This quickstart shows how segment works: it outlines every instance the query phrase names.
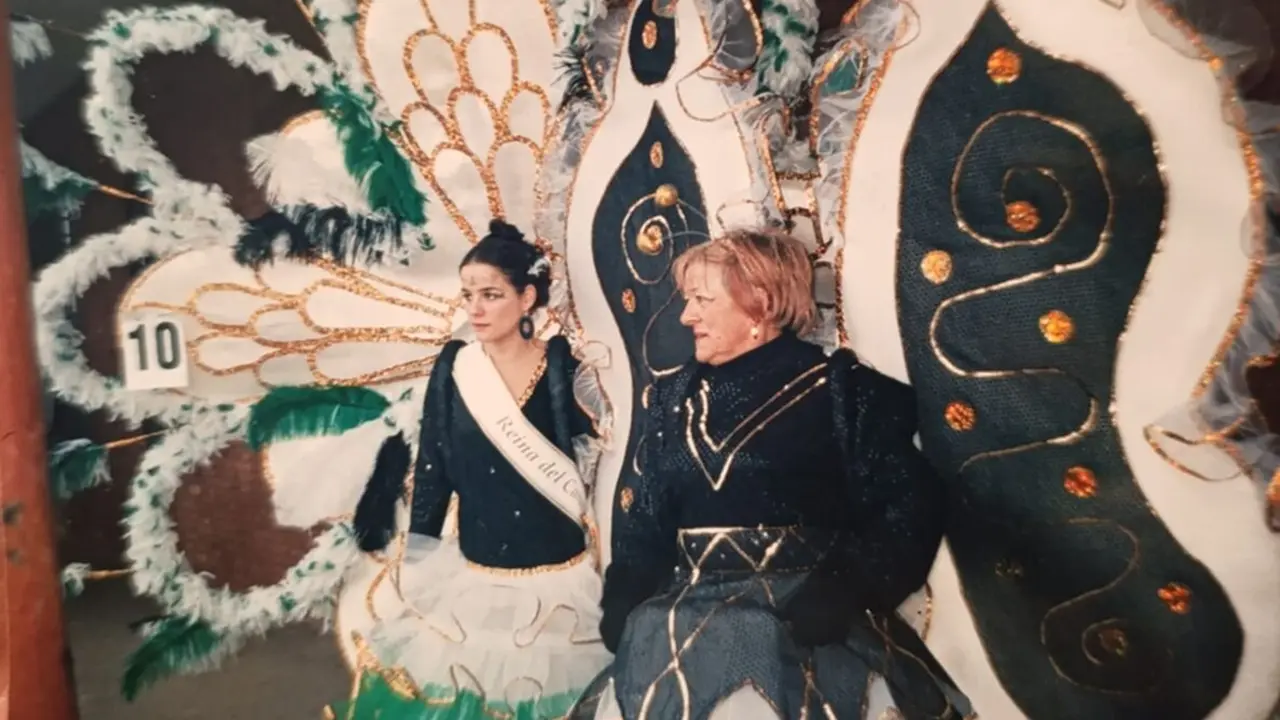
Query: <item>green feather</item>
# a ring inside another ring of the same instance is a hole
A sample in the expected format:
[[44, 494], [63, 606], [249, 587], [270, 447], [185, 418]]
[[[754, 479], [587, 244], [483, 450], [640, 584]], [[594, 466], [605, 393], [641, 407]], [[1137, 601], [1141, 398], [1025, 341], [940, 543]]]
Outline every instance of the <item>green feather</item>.
[[860, 76], [860, 59], [853, 53], [844, 58], [828, 76], [822, 88], [822, 95], [834, 95], [853, 91]]
[[248, 422], [247, 441], [251, 448], [259, 449], [274, 441], [317, 436], [338, 435], [378, 418], [390, 407], [389, 401], [378, 392], [360, 387], [335, 386], [327, 387], [306, 386], [302, 387], [282, 387], [271, 391], [252, 408]]
[[567, 716], [577, 699], [577, 693], [567, 693], [510, 704], [498, 701], [486, 701], [483, 696], [472, 691], [437, 685], [427, 685], [417, 697], [411, 697], [392, 687], [381, 673], [365, 671], [360, 678], [359, 692], [354, 700], [333, 706], [334, 716], [351, 720], [466, 720], [499, 717], [511, 720], [543, 720]]
[[144, 642], [126, 660], [126, 667], [122, 682], [122, 693], [127, 700], [132, 701], [137, 697], [141, 690], [157, 681], [186, 669], [190, 666], [208, 660], [219, 648], [223, 639], [205, 622], [178, 616], [167, 616], [153, 624]]
[[23, 180], [23, 196], [27, 222], [32, 223], [50, 213], [63, 217], [75, 216], [83, 204], [84, 198], [96, 187], [94, 183], [83, 178], [68, 178], [49, 184], [44, 177], [26, 176]]
[[418, 190], [409, 164], [393, 143], [388, 133], [394, 129], [381, 126], [372, 115], [371, 106], [343, 83], [339, 82], [321, 96], [322, 106], [336, 129], [344, 148], [344, 158], [347, 171], [365, 190], [370, 207], [373, 211], [384, 210], [410, 225], [421, 226], [426, 223], [425, 209], [426, 199]]
[[75, 439], [60, 443], [52, 448], [49, 454], [49, 474], [55, 497], [66, 500], [81, 491], [109, 482], [111, 477], [107, 464], [107, 449], [86, 439]]

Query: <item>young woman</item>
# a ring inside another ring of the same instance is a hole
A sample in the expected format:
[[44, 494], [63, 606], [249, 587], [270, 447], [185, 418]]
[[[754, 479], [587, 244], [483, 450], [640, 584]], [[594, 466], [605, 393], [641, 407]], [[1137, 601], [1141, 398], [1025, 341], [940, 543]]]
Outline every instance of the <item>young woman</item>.
[[[533, 312], [548, 302], [549, 261], [512, 226], [494, 220], [489, 233], [466, 254], [460, 266], [463, 303], [477, 342], [450, 342], [440, 354], [428, 384], [413, 475], [409, 533], [397, 575], [403, 613], [383, 620], [366, 641], [381, 668], [411, 679], [416, 692], [413, 699], [383, 694], [394, 708], [356, 699], [357, 718], [561, 718], [610, 657], [598, 634], [600, 586], [589, 507], [590, 467], [594, 463], [592, 418], [576, 399], [599, 398], [598, 392], [574, 393], [590, 386], [595, 373], [572, 358], [566, 339], [557, 336], [544, 344], [534, 338]], [[405, 489], [410, 450], [403, 437], [394, 437], [381, 449], [375, 471], [357, 508], [354, 525], [366, 552], [387, 548], [393, 533], [395, 502]], [[457, 498], [457, 537], [442, 537], [442, 528], [453, 496]]]

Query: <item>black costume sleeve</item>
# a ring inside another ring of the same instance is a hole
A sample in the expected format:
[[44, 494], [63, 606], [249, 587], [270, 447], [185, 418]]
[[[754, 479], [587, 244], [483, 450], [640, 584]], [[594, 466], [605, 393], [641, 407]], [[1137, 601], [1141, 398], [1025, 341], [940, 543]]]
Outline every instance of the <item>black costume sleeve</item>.
[[446, 517], [453, 486], [448, 477], [447, 469], [450, 450], [446, 430], [449, 426], [450, 387], [453, 364], [458, 351], [465, 343], [454, 341], [445, 346], [435, 363], [424, 399], [417, 459], [414, 469], [414, 480], [410, 524], [410, 533], [439, 537]]
[[616, 652], [627, 618], [635, 607], [656, 594], [669, 583], [677, 558], [677, 522], [673, 494], [661, 475], [653, 471], [665, 441], [661, 409], [674, 400], [666, 399], [660, 386], [655, 388], [655, 398], [649, 409], [641, 452], [643, 459], [639, 474], [626, 473], [616, 495], [624, 511], [616, 514], [612, 534], [612, 560], [606, 572], [601, 604], [603, 613], [600, 628], [603, 641], [610, 652]]
[[817, 645], [842, 639], [855, 615], [866, 610], [884, 614], [891, 613], [926, 581], [942, 539], [945, 521], [944, 489], [940, 478], [913, 443], [917, 420], [914, 393], [909, 387], [858, 363], [846, 350], [833, 356], [832, 389], [836, 410], [833, 424], [846, 462], [845, 523], [843, 536], [789, 610], [800, 642]]
[[398, 433], [384, 442], [378, 453], [374, 469], [367, 483], [355, 510], [353, 524], [358, 543], [362, 551], [371, 552], [385, 549], [394, 531], [395, 504], [403, 491], [403, 484], [410, 462], [410, 449], [403, 435]]
[[[440, 429], [447, 426], [443, 420], [448, 408], [448, 382], [454, 358], [463, 343], [456, 342], [446, 345], [436, 362], [424, 397], [420, 431], [418, 460], [414, 470], [414, 489], [410, 531], [439, 537], [452, 489], [445, 473], [444, 457], [446, 449]], [[404, 492], [404, 481], [409, 469], [411, 451], [402, 432], [385, 441], [378, 454], [372, 474], [358, 503], [353, 521], [356, 536], [362, 551], [371, 552], [385, 549], [394, 533], [395, 505]]]

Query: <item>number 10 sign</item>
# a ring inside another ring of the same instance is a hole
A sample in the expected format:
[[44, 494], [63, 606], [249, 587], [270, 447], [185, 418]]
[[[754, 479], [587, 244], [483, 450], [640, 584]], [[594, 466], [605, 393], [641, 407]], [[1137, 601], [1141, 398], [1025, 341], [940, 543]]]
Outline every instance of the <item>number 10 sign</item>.
[[189, 383], [189, 370], [184, 333], [180, 320], [173, 315], [152, 315], [128, 319], [120, 326], [120, 337], [125, 385], [128, 390], [147, 390], [186, 387]]

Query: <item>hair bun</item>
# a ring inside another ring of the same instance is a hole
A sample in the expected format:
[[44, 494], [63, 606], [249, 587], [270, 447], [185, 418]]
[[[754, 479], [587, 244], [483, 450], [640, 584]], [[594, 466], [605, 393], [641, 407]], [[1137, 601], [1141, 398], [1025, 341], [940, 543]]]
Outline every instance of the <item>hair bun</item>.
[[489, 233], [491, 236], [505, 240], [524, 243], [525, 239], [524, 234], [515, 226], [498, 219], [492, 219], [489, 225]]

